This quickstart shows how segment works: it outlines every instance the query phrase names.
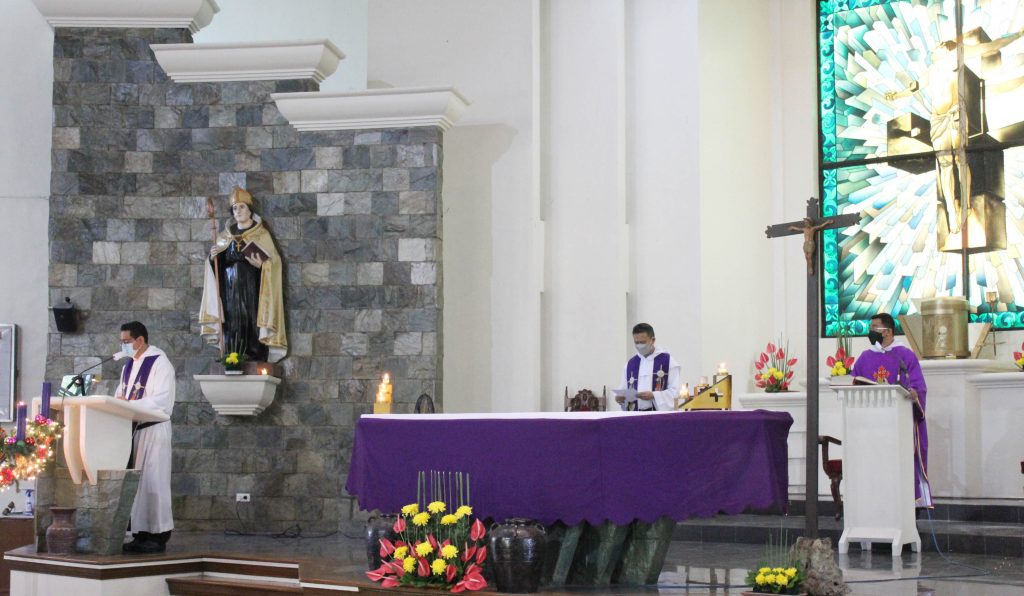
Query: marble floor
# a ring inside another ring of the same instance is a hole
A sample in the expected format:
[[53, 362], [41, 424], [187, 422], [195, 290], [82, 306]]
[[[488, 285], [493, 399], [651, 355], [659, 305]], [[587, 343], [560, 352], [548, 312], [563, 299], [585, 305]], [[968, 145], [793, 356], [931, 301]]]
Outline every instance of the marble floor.
[[[862, 552], [851, 547], [851, 554], [837, 558], [854, 595], [1017, 596], [1024, 594], [1024, 559], [1017, 557], [905, 552], [902, 557], [892, 558], [887, 551]], [[618, 590], [568, 589], [559, 593], [670, 594], [695, 594], [735, 595], [742, 592], [746, 569], [756, 564], [765, 547], [759, 545], [673, 541], [658, 585], [645, 589]], [[337, 573], [358, 575], [365, 567], [365, 543], [355, 531], [322, 537], [301, 536], [297, 537], [244, 536], [193, 532], [176, 532], [169, 545], [169, 554], [196, 551], [246, 554], [263, 557], [304, 559], [315, 563], [316, 567], [331, 567]]]

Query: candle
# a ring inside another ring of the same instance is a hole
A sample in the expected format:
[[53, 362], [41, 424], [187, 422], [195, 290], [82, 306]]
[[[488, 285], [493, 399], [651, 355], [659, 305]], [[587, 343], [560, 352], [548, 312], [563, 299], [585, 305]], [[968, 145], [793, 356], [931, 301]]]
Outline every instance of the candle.
[[51, 393], [51, 384], [48, 382], [43, 382], [42, 387], [41, 400], [40, 415], [49, 418]]
[[17, 406], [17, 420], [16, 441], [21, 442], [25, 441], [27, 416], [27, 405], [20, 401]]
[[260, 374], [266, 376], [264, 375], [268, 375], [268, 371], [266, 367], [260, 369]]
[[680, 392], [680, 396], [683, 397], [689, 397], [690, 393], [688, 384], [684, 383], [681, 388]]
[[392, 400], [392, 387], [390, 383], [390, 377], [388, 373], [384, 373], [382, 381], [379, 385], [377, 394], [376, 401], [382, 403], [390, 403]]
[[719, 375], [727, 375], [728, 373], [725, 362], [721, 362], [719, 365], [717, 373]]
[[708, 384], [707, 381], [707, 377], [702, 375], [699, 379], [699, 386], [705, 386]]

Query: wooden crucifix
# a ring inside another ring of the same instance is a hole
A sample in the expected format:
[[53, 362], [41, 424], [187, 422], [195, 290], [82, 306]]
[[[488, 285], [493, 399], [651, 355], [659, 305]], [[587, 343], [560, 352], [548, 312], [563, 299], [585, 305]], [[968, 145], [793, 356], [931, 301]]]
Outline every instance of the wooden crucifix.
[[817, 239], [821, 230], [846, 227], [860, 222], [861, 214], [848, 214], [823, 218], [819, 216], [819, 200], [812, 197], [807, 202], [807, 216], [800, 221], [771, 225], [765, 231], [769, 239], [799, 234], [804, 236], [803, 249], [807, 266], [807, 409], [806, 452], [806, 514], [805, 534], [810, 538], [818, 538], [818, 503], [817, 480], [818, 476], [819, 392], [818, 369], [819, 301], [819, 287], [817, 262], [819, 254]]

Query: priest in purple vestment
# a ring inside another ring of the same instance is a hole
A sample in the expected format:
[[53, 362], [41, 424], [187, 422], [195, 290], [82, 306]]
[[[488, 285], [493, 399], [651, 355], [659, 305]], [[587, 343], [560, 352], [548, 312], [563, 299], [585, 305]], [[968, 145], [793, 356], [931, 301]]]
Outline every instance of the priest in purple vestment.
[[915, 506], [920, 507], [932, 507], [932, 500], [927, 475], [927, 450], [928, 444], [925, 411], [927, 388], [918, 359], [912, 350], [904, 346], [894, 344], [895, 321], [891, 315], [883, 313], [871, 317], [868, 339], [872, 345], [860, 355], [853, 367], [852, 374], [884, 384], [898, 384], [907, 389], [913, 402], [915, 463]]
[[632, 390], [636, 392], [636, 400], [628, 403], [624, 396], [619, 395], [616, 399], [622, 409], [634, 409], [640, 411], [672, 411], [681, 386], [679, 363], [672, 358], [669, 353], [656, 348], [653, 327], [646, 323], [638, 323], [632, 330], [637, 355], [633, 356], [626, 364], [618, 391]]

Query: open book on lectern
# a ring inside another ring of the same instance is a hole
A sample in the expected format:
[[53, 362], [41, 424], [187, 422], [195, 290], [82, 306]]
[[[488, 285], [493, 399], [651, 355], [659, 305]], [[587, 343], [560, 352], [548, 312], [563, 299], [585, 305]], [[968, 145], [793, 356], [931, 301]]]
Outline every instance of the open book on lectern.
[[872, 380], [864, 377], [858, 376], [845, 375], [840, 377], [830, 377], [830, 385], [835, 386], [873, 385], [876, 385], [880, 384]]

